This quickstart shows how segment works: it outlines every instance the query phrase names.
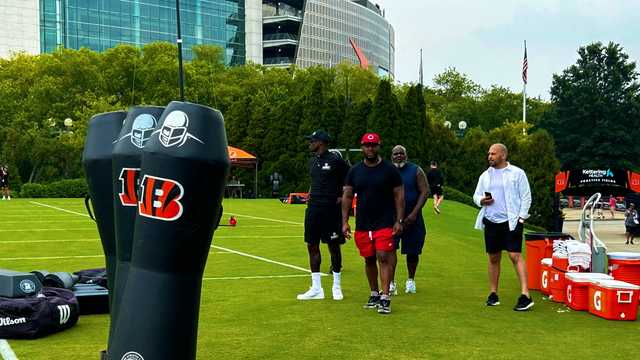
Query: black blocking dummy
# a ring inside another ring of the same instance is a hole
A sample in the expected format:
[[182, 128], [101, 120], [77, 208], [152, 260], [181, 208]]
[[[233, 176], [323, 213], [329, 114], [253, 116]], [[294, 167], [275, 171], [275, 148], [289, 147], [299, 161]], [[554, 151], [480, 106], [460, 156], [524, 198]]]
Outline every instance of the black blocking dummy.
[[165, 110], [153, 135], [142, 151], [138, 213], [136, 220], [132, 258], [128, 277], [121, 301], [115, 330], [109, 351], [109, 359], [195, 359], [201, 286], [203, 273], [220, 210], [229, 163], [225, 130], [221, 113], [208, 107], [185, 102], [171, 102]]
[[[113, 286], [116, 257], [116, 251], [113, 206], [114, 197], [112, 179], [112, 152], [114, 144], [118, 137], [127, 113], [123, 111], [116, 111], [93, 116], [88, 123], [88, 128], [82, 160], [88, 186], [88, 192], [92, 203], [98, 230], [105, 255], [108, 286], [111, 295]], [[110, 304], [113, 299], [110, 295]]]
[[120, 301], [128, 276], [133, 244], [134, 229], [138, 203], [138, 194], [140, 167], [142, 150], [155, 130], [164, 108], [152, 106], [137, 106], [129, 109], [117, 141], [113, 147], [112, 176], [112, 183], [114, 196], [113, 205], [115, 230], [116, 258], [115, 280], [112, 295], [111, 320], [109, 342], [110, 343], [119, 311]]

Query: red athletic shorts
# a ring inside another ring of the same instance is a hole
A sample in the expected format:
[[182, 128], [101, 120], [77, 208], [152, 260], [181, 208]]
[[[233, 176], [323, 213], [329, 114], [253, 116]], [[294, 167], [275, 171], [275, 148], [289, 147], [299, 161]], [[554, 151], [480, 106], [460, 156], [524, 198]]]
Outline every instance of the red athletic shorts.
[[359, 250], [361, 256], [366, 257], [370, 257], [375, 255], [377, 251], [390, 252], [395, 250], [395, 243], [392, 234], [392, 228], [388, 227], [373, 231], [360, 231], [356, 230], [354, 236], [355, 243]]

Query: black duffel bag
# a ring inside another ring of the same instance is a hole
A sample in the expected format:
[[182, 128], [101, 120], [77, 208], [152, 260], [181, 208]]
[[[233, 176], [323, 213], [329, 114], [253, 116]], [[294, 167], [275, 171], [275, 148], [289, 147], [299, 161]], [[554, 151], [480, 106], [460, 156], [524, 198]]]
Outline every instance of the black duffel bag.
[[9, 339], [33, 339], [68, 329], [77, 323], [79, 315], [79, 308], [77, 299], [72, 291], [60, 288], [43, 287], [41, 292], [37, 295], [21, 298], [10, 298], [0, 297], [0, 338]]

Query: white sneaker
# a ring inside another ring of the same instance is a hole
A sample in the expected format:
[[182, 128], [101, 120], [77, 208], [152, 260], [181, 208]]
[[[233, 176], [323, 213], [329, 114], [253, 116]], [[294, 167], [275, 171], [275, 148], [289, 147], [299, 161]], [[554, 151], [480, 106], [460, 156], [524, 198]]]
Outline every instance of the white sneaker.
[[343, 300], [343, 294], [340, 286], [333, 286], [332, 289], [332, 295], [334, 300]]
[[414, 280], [410, 279], [409, 278], [406, 282], [405, 286], [405, 292], [407, 293], [411, 293], [415, 294], [416, 292], [416, 285]]
[[393, 281], [390, 283], [389, 290], [389, 294], [392, 295], [398, 295], [398, 293], [396, 283], [397, 282]]
[[324, 292], [322, 288], [315, 288], [311, 287], [308, 291], [302, 294], [297, 295], [297, 299], [300, 300], [309, 300], [324, 299]]
[[6, 197], [3, 196], [2, 200], [6, 200]]

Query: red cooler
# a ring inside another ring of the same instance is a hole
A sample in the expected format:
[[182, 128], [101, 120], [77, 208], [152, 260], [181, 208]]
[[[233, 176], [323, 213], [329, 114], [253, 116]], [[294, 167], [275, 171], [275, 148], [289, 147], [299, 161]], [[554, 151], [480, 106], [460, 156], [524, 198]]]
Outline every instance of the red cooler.
[[551, 232], [542, 232], [538, 233], [526, 233], [525, 236], [526, 258], [528, 277], [528, 289], [537, 290], [541, 288], [540, 279], [540, 261], [544, 258], [551, 258], [553, 249], [553, 240], [564, 239], [572, 239], [571, 235], [563, 233]]
[[568, 257], [563, 257], [555, 256], [556, 255], [552, 256], [552, 266], [557, 269], [563, 271], [568, 271], [569, 265]]
[[552, 263], [552, 258], [545, 258], [540, 261], [541, 262], [540, 269], [540, 291], [547, 296], [551, 294], [551, 290], [549, 286], [550, 284], [551, 273]]
[[585, 273], [571, 272], [565, 274], [566, 282], [566, 297], [565, 302], [571, 309], [581, 311], [587, 311], [589, 308], [589, 284], [594, 281], [603, 280], [612, 280], [613, 278], [607, 274], [595, 273]]
[[626, 320], [631, 321], [636, 320], [637, 316], [638, 300], [638, 294], [640, 290], [640, 286], [625, 282], [616, 280], [598, 280], [593, 282], [589, 286], [589, 312], [600, 317], [611, 320]]
[[628, 252], [613, 252], [608, 254], [608, 262], [610, 274], [614, 279], [631, 283], [640, 286], [640, 253]]
[[561, 303], [565, 303], [566, 287], [565, 271], [560, 270], [553, 267], [551, 267], [550, 274], [550, 279], [549, 286], [551, 295], [550, 297], [552, 301]]

